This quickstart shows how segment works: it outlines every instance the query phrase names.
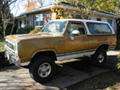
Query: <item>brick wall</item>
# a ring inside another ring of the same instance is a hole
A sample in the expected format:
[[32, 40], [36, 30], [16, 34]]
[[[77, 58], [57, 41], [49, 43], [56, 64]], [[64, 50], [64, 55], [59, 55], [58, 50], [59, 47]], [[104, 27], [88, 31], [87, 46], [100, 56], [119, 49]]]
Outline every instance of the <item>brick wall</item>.
[[34, 23], [35, 21], [34, 22], [35, 18], [35, 14], [43, 14], [43, 26], [45, 26], [49, 20], [50, 21], [52, 18], [52, 12], [50, 11], [43, 11], [45, 12], [41, 12], [33, 14], [28, 15], [28, 24], [32, 26], [33, 27], [34, 27]]
[[47, 23], [48, 22], [52, 19], [52, 12], [50, 11], [45, 11], [43, 14], [43, 21], [44, 21], [43, 25], [45, 26]]
[[28, 15], [28, 24], [32, 26], [33, 28], [34, 26], [34, 14], [30, 14], [32, 15]]

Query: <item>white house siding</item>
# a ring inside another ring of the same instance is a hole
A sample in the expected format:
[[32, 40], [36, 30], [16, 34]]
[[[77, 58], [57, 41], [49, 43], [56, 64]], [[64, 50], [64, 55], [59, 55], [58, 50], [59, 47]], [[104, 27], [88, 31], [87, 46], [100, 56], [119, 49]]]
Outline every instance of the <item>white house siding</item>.
[[117, 26], [116, 21], [113, 17], [109, 17], [101, 15], [91, 15], [90, 18], [92, 20], [97, 20], [97, 18], [101, 18], [101, 21], [107, 22], [108, 19], [112, 19], [112, 27], [115, 32], [117, 31]]

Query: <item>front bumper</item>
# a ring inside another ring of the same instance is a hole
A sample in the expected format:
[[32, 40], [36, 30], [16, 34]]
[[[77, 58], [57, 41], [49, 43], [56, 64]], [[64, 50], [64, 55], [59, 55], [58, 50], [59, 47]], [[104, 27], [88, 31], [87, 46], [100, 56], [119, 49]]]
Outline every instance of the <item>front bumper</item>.
[[30, 62], [26, 62], [22, 63], [21, 61], [23, 61], [19, 58], [15, 57], [15, 55], [11, 54], [9, 54], [11, 53], [6, 50], [5, 53], [5, 57], [9, 60], [10, 64], [15, 64], [17, 66], [28, 66]]

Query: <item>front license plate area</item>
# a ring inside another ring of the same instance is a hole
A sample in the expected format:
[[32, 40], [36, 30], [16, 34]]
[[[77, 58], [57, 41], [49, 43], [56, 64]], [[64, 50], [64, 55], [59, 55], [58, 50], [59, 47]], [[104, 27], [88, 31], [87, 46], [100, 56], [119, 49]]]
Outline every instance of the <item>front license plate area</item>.
[[11, 55], [6, 51], [6, 56], [10, 63], [12, 63], [11, 59]]

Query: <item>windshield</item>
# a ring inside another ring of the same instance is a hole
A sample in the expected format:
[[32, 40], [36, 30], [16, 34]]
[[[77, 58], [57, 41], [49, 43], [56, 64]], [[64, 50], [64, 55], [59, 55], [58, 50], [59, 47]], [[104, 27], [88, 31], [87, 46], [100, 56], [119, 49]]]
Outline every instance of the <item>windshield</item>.
[[53, 21], [51, 22], [50, 22], [46, 25], [45, 26], [41, 31], [42, 32], [48, 33], [59, 34], [63, 34], [64, 32], [65, 27], [66, 25], [66, 21]]

